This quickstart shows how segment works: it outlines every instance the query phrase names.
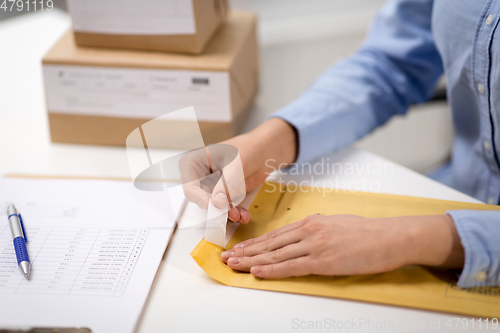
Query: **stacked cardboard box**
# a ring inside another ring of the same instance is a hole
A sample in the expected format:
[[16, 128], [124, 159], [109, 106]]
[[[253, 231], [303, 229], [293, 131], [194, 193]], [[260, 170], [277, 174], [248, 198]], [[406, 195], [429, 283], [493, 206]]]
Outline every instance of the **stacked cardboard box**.
[[201, 53], [222, 23], [228, 11], [227, 0], [146, 0], [134, 1], [112, 0], [89, 1], [85, 0], [69, 0], [67, 4], [73, 20], [73, 27], [76, 44], [82, 46], [104, 47], [172, 52], [180, 52], [197, 54]]
[[[256, 19], [254, 14], [247, 12], [229, 12], [204, 50], [200, 55], [130, 50], [117, 50], [108, 48], [82, 47], [76, 44], [79, 34], [69, 30], [43, 58], [43, 67], [52, 142], [113, 145], [124, 146], [128, 135], [136, 128], [152, 119], [193, 105], [205, 144], [218, 142], [230, 138], [238, 133], [249, 111], [257, 88], [258, 76], [258, 49], [256, 35]], [[182, 128], [191, 126], [192, 121], [178, 117], [169, 117], [170, 127], [182, 132]], [[182, 148], [177, 141], [164, 142], [162, 147], [175, 149]], [[202, 2], [221, 3], [220, 0], [192, 0], [194, 9]], [[201, 13], [195, 9], [197, 28]], [[167, 45], [167, 42], [154, 42], [149, 45]], [[103, 44], [114, 47], [119, 44]], [[185, 2], [190, 0], [171, 0]], [[98, 36], [99, 41], [105, 40]]]

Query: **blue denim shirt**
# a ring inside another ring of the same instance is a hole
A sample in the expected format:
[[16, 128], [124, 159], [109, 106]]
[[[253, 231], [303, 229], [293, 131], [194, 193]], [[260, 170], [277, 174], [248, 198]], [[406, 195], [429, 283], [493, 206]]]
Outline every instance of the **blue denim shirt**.
[[[482, 201], [498, 204], [500, 197], [500, 14], [500, 0], [390, 0], [377, 15], [364, 46], [353, 56], [330, 68], [297, 100], [274, 114], [297, 128], [299, 139], [298, 163], [309, 161], [350, 144], [386, 122], [392, 115], [405, 113], [410, 105], [428, 100], [432, 95], [439, 77], [445, 72], [447, 79], [449, 101], [451, 105], [456, 136], [451, 164], [454, 187]], [[465, 264], [458, 282], [459, 287], [500, 285], [500, 212], [463, 210], [447, 212], [454, 220], [465, 251]]]

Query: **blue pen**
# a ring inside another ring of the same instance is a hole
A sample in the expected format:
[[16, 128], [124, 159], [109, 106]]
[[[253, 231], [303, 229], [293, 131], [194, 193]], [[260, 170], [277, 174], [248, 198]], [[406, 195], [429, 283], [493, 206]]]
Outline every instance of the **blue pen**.
[[14, 205], [8, 205], [7, 210], [7, 214], [13, 238], [13, 242], [19, 267], [25, 276], [29, 278], [31, 267], [27, 250], [26, 245], [27, 239], [21, 215], [17, 211]]

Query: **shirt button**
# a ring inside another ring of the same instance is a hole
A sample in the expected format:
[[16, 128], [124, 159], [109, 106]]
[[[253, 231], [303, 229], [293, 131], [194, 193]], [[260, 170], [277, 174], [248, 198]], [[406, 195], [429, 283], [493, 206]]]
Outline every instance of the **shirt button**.
[[476, 281], [481, 282], [485, 281], [487, 278], [487, 273], [485, 271], [481, 271], [476, 274], [475, 279]]
[[488, 204], [490, 205], [494, 205], [495, 203], [495, 201], [493, 197], [489, 197], [487, 201]]
[[477, 86], [477, 88], [481, 95], [482, 94], [484, 93], [484, 88], [482, 84], [480, 82]]
[[493, 15], [490, 14], [486, 19], [486, 25], [488, 25], [488, 26], [492, 23], [493, 19]]
[[490, 151], [490, 145], [488, 141], [486, 139], [483, 143], [483, 146], [486, 152], [489, 153]]

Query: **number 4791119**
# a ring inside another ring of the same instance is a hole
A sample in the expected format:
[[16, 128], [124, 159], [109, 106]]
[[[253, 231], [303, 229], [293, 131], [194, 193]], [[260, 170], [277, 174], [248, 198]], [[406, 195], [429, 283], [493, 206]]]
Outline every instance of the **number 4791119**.
[[42, 11], [47, 10], [49, 11], [53, 9], [54, 5], [52, 0], [0, 0], [1, 4], [0, 6], [0, 10], [7, 11]]
[[483, 319], [479, 318], [477, 319], [471, 318], [473, 319], [463, 318], [449, 318], [445, 325], [449, 329], [465, 329], [470, 328], [474, 329], [478, 328], [479, 329], [483, 329], [481, 328], [487, 329], [491, 328], [496, 329], [499, 327], [499, 322], [497, 318], [489, 319]]

